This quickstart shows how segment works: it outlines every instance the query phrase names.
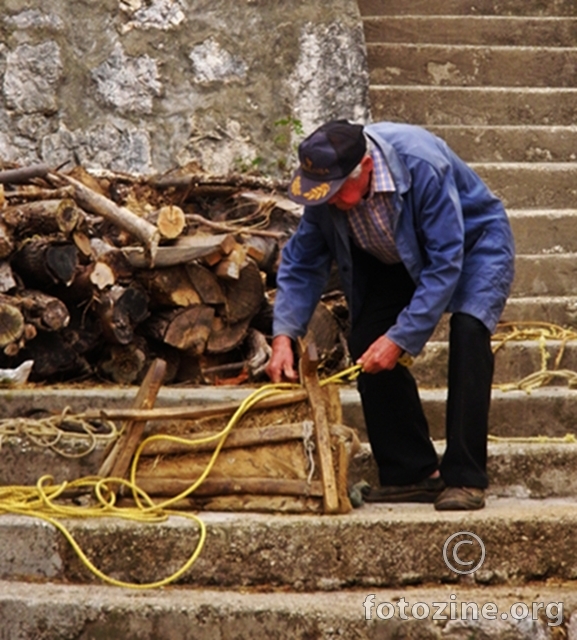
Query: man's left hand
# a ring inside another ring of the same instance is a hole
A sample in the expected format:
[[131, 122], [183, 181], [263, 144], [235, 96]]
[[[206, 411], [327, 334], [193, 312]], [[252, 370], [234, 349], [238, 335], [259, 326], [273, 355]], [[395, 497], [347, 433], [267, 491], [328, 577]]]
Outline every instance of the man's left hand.
[[384, 335], [373, 342], [357, 361], [358, 364], [362, 364], [363, 371], [369, 373], [377, 373], [383, 370], [389, 370], [394, 368], [403, 351], [400, 347]]

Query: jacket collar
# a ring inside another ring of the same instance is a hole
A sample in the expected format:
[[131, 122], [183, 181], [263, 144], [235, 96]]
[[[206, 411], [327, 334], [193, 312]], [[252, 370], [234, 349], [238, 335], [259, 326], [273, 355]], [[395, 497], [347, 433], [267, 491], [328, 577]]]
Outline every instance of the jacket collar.
[[411, 176], [406, 166], [400, 159], [394, 147], [381, 137], [374, 131], [370, 125], [365, 128], [365, 133], [375, 145], [379, 148], [383, 155], [391, 172], [398, 193], [402, 195], [406, 193], [411, 188]]

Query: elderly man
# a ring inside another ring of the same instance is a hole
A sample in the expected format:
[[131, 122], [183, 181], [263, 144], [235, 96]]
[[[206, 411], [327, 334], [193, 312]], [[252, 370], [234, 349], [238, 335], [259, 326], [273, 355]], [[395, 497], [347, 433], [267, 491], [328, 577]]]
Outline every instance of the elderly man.
[[[507, 299], [514, 272], [514, 242], [504, 206], [475, 173], [443, 141], [420, 127], [385, 122], [364, 127], [341, 119], [323, 124], [299, 145], [299, 165], [288, 188], [291, 199], [306, 206], [297, 231], [284, 248], [278, 274], [273, 327], [273, 352], [267, 370], [272, 381], [297, 380], [292, 341], [303, 334], [326, 284], [332, 261], [336, 260], [352, 323], [349, 342], [351, 356], [363, 366], [358, 382], [369, 440], [379, 470], [380, 486], [372, 488], [365, 497], [368, 502], [434, 502], [437, 510], [481, 509], [485, 503], [488, 418], [493, 370], [490, 338]], [[405, 353], [416, 356], [424, 347], [444, 312], [451, 312], [446, 433], [447, 446], [439, 466], [414, 378], [398, 359]]]

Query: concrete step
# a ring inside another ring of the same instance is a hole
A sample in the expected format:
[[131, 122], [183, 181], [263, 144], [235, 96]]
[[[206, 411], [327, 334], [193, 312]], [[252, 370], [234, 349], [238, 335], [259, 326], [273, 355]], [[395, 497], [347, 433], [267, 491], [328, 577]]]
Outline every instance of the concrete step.
[[515, 260], [516, 270], [512, 291], [512, 295], [521, 297], [543, 295], [551, 296], [570, 295], [577, 293], [577, 254], [552, 254], [539, 256], [527, 255], [517, 255]]
[[417, 44], [413, 40], [408, 44], [367, 43], [367, 53], [371, 84], [380, 85], [484, 86], [507, 87], [574, 87], [576, 83], [575, 67], [577, 60], [577, 49], [549, 48], [542, 46], [507, 47], [499, 46], [445, 46], [433, 44]]
[[536, 296], [530, 297], [509, 298], [501, 319], [503, 322], [522, 321], [533, 321], [546, 322], [566, 327], [577, 327], [577, 298], [568, 296]]
[[[577, 504], [574, 499], [525, 500], [489, 496], [486, 509], [476, 512], [436, 512], [430, 504], [368, 504], [345, 515], [278, 514], [199, 512], [207, 530], [206, 544], [192, 568], [179, 579], [179, 583], [204, 588], [283, 588], [295, 591], [334, 591], [351, 587], [370, 588], [435, 583], [457, 582], [459, 577], [444, 561], [443, 548], [449, 537], [459, 532], [473, 532], [483, 541], [486, 559], [471, 578], [478, 584], [522, 583], [544, 579], [573, 580], [577, 577], [577, 548], [573, 542], [577, 521]], [[196, 547], [198, 533], [196, 523], [179, 515], [173, 515], [163, 522], [147, 525], [119, 518], [91, 519], [71, 519], [64, 521], [74, 538], [104, 573], [122, 581], [148, 583], [163, 579], [181, 567]], [[81, 583], [98, 583], [99, 579], [85, 568], [62, 535], [53, 525], [29, 517], [6, 514], [0, 518], [0, 579]]]
[[385, 16], [366, 16], [363, 21], [366, 43], [403, 43], [444, 44], [522, 47], [574, 47], [577, 39], [577, 18], [572, 17], [518, 16], [483, 16], [475, 15], [459, 16], [443, 15], [439, 16], [423, 15], [389, 15]]
[[407, 15], [435, 15], [439, 16], [452, 15], [493, 15], [510, 16], [514, 15], [527, 16], [577, 16], [577, 7], [574, 0], [554, 0], [546, 2], [542, 0], [477, 0], [473, 3], [469, 0], [408, 0], [402, 3], [391, 0], [358, 0], [359, 8], [362, 16], [369, 16], [386, 15], [390, 16]]
[[471, 126], [504, 125], [552, 125], [572, 126], [577, 120], [577, 89], [558, 88], [444, 87], [401, 86], [372, 85], [369, 90], [372, 112], [374, 121], [385, 120], [408, 122], [425, 126], [436, 125], [466, 125]]
[[466, 161], [483, 162], [554, 162], [561, 163], [577, 161], [577, 127], [573, 126], [564, 127], [550, 126], [500, 126], [430, 125], [427, 128], [446, 141], [453, 150]]
[[[462, 640], [466, 637], [508, 640], [553, 640], [562, 637], [574, 640], [573, 630], [577, 619], [577, 591], [574, 584], [552, 585], [538, 583], [510, 586], [489, 586], [443, 585], [431, 587], [405, 587], [398, 589], [357, 588], [336, 592], [288, 593], [284, 592], [179, 588], [137, 592], [96, 585], [35, 584], [26, 582], [0, 582], [0, 615], [5, 638], [12, 640], [27, 640], [40, 637], [44, 640], [78, 640], [91, 638], [155, 640], [177, 638], [181, 640], [256, 640], [334, 640], [338, 638], [361, 640], [392, 640], [400, 637], [433, 640]], [[363, 604], [369, 594], [374, 594], [374, 606], [366, 610]], [[378, 619], [377, 608], [380, 603], [388, 603], [378, 610], [383, 618], [393, 612], [391, 619]], [[426, 611], [419, 603], [426, 604], [430, 614], [423, 619], [416, 618]], [[473, 609], [466, 603], [474, 603], [478, 610], [477, 620], [473, 619]]]
[[[562, 352], [562, 358], [558, 369], [566, 369], [577, 372], [577, 342], [571, 341], [564, 345], [559, 341], [550, 340], [542, 347], [538, 340], [508, 341], [496, 351], [495, 362], [494, 385], [516, 384], [530, 374], [538, 372], [542, 369], [542, 358], [547, 357], [547, 369], [555, 369], [554, 364], [557, 354]], [[421, 353], [414, 361], [411, 370], [419, 385], [423, 388], [441, 388], [446, 386], [448, 369], [448, 346], [446, 342], [429, 342]], [[563, 379], [553, 379], [549, 384], [553, 385], [566, 384]]]
[[[488, 493], [492, 496], [539, 499], [568, 497], [575, 499], [577, 495], [577, 479], [574, 472], [577, 461], [577, 443], [565, 444], [526, 442], [513, 438], [509, 441], [490, 442], [488, 448], [488, 472], [490, 484]], [[363, 480], [368, 482], [373, 486], [379, 486], [378, 469], [370, 450], [368, 443], [362, 443], [360, 452], [352, 461], [349, 477], [352, 484]], [[436, 441], [435, 445], [440, 457], [445, 449], [445, 441]]]
[[577, 236], [574, 232], [577, 224], [577, 209], [509, 209], [508, 213], [515, 239], [516, 250], [518, 254], [525, 255], [532, 254], [536, 256], [540, 254], [569, 253], [577, 251]]

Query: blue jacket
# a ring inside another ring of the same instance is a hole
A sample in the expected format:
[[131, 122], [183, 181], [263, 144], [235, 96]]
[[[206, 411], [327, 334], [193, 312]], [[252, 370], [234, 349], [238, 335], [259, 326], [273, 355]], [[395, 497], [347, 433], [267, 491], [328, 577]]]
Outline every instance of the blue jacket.
[[[416, 355], [422, 350], [444, 312], [465, 312], [477, 318], [493, 331], [505, 304], [514, 275], [514, 242], [508, 218], [502, 203], [473, 171], [440, 139], [420, 127], [393, 123], [380, 123], [365, 127], [365, 132], [384, 154], [396, 186], [395, 203], [398, 214], [394, 235], [399, 255], [416, 285], [413, 297], [386, 335], [409, 354]], [[284, 248], [277, 278], [273, 328], [274, 335], [287, 335], [294, 339], [305, 334], [307, 325], [325, 287], [333, 258], [337, 261], [341, 282], [354, 323], [363, 291], [353, 291], [352, 260], [345, 212], [327, 204], [305, 208], [298, 228]]]

